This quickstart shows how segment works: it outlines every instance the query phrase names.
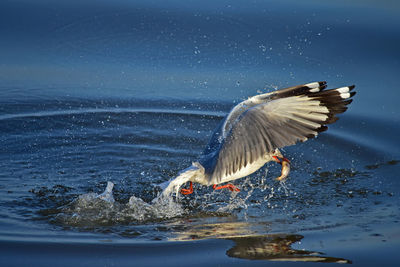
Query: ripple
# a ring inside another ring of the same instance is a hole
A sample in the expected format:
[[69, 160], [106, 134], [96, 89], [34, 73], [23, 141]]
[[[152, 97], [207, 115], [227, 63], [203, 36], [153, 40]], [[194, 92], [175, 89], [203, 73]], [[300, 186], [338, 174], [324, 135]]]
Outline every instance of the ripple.
[[223, 112], [214, 111], [204, 111], [184, 109], [185, 110], [171, 109], [160, 109], [138, 108], [105, 108], [107, 109], [99, 108], [88, 108], [86, 109], [65, 110], [45, 111], [33, 112], [29, 113], [7, 114], [0, 115], [0, 120], [7, 120], [25, 118], [37, 118], [58, 116], [73, 115], [79, 115], [100, 113], [111, 114], [136, 113], [164, 114], [187, 115], [199, 116], [222, 117], [227, 114]]

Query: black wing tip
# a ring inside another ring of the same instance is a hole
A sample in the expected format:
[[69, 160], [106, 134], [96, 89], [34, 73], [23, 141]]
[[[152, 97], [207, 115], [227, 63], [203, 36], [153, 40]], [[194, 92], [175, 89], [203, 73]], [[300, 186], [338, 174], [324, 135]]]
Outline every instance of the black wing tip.
[[321, 125], [320, 127], [315, 129], [316, 133], [311, 133], [304, 136], [308, 139], [304, 140], [301, 140], [301, 142], [304, 142], [308, 140], [309, 139], [311, 139], [317, 137], [319, 133], [323, 132], [328, 130], [328, 127], [325, 125]]
[[319, 84], [319, 88], [321, 91], [327, 88], [327, 83], [325, 82], [319, 82], [320, 86]]
[[345, 105], [348, 105], [353, 102], [353, 99], [348, 99], [350, 100], [343, 101], [344, 106]]
[[[328, 130], [328, 126], [324, 125], [320, 125], [322, 126], [316, 129], [318, 133], [324, 132], [324, 131]], [[337, 119], [336, 117], [335, 122]]]
[[324, 123], [325, 124], [331, 124], [337, 121], [339, 118], [332, 113]]

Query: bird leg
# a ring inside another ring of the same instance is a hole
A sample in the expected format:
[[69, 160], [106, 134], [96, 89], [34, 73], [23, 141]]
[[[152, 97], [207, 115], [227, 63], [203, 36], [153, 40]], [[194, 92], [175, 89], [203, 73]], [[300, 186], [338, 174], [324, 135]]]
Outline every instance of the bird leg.
[[185, 195], [192, 194], [193, 192], [193, 185], [191, 181], [190, 180], [190, 184], [189, 189], [181, 189], [181, 193]]
[[231, 191], [233, 192], [234, 191], [240, 192], [240, 189], [238, 188], [232, 184], [228, 184], [216, 187], [218, 186], [215, 184], [214, 183], [213, 188], [214, 190], [218, 190], [222, 189], [227, 188]]
[[283, 180], [289, 175], [290, 171], [290, 161], [286, 158], [282, 156], [280, 161], [279, 156], [272, 156], [273, 159], [278, 163], [282, 165], [281, 176], [280, 176], [275, 179], [279, 181]]

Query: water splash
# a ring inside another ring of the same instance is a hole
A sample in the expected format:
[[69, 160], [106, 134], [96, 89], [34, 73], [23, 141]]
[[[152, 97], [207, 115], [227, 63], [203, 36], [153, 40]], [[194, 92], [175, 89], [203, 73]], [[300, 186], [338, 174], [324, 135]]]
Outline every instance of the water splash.
[[60, 213], [56, 217], [56, 222], [66, 226], [83, 227], [111, 226], [123, 224], [140, 223], [151, 221], [163, 220], [184, 215], [185, 210], [180, 203], [174, 200], [171, 195], [161, 194], [150, 203], [146, 202], [139, 197], [131, 196], [128, 202], [124, 204], [115, 201], [112, 191], [114, 186], [113, 182], [108, 182], [105, 191], [100, 194], [90, 193], [81, 195], [76, 199], [62, 208]]
[[112, 182], [108, 181], [107, 184], [107, 186], [105, 190], [102, 194], [98, 195], [97, 197], [105, 201], [110, 203], [114, 203], [115, 201], [112, 192], [112, 188], [113, 190], [114, 184]]
[[131, 196], [127, 204], [123, 204], [115, 201], [112, 191], [114, 186], [112, 182], [107, 182], [107, 186], [104, 192], [100, 194], [91, 193], [82, 195], [71, 203], [62, 208], [62, 212], [56, 216], [57, 223], [70, 226], [86, 227], [107, 226], [162, 220], [181, 216], [187, 213], [185, 209], [179, 201], [180, 197], [179, 190], [182, 185], [204, 170], [199, 164], [193, 162], [192, 166], [184, 170], [174, 179], [159, 185], [163, 190], [160, 194], [149, 203], [140, 198], [135, 196]]
[[[275, 220], [292, 220], [298, 222], [316, 216], [321, 213], [317, 206], [324, 205], [330, 205], [333, 192], [335, 201], [332, 205], [343, 205], [337, 201], [344, 202], [347, 198], [349, 189], [353, 194], [358, 192], [351, 183], [352, 180], [358, 181], [362, 174], [355, 172], [346, 172], [340, 169], [333, 172], [318, 172], [308, 183], [303, 183], [294, 177], [289, 180], [281, 181], [269, 180], [267, 168], [253, 176], [240, 180], [240, 192], [214, 191], [209, 187], [195, 184], [195, 193], [185, 196], [179, 193], [179, 187], [197, 170], [192, 166], [178, 174], [179, 179], [175, 179], [161, 184], [163, 190], [152, 200], [136, 195], [130, 196], [129, 201], [121, 201], [120, 197], [114, 200], [113, 191], [114, 183], [108, 182], [105, 190], [100, 194], [90, 193], [81, 195], [66, 204], [61, 203], [56, 210], [56, 214], [52, 213], [50, 219], [54, 224], [91, 230], [97, 229], [101, 231], [103, 226], [110, 227], [116, 227], [126, 225], [141, 225], [149, 223], [176, 220], [180, 220], [180, 218], [223, 217], [234, 215], [237, 220], [244, 221], [252, 220], [254, 214], [267, 214]], [[337, 181], [328, 188], [326, 183], [331, 180]], [[311, 192], [306, 190], [310, 186], [314, 188]], [[342, 190], [345, 198], [340, 197]], [[316, 183], [314, 179], [323, 179]], [[343, 184], [343, 178], [349, 181]], [[323, 191], [317, 189], [324, 186]]]

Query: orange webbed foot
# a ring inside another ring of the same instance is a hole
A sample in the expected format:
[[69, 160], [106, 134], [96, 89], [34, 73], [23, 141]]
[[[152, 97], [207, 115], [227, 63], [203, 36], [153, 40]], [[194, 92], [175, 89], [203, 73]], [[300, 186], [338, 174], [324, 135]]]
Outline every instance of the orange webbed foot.
[[233, 192], [234, 191], [240, 192], [240, 189], [235, 186], [232, 184], [228, 184], [216, 187], [218, 186], [215, 183], [213, 186], [214, 191], [215, 190], [220, 190], [226, 188], [227, 188], [231, 191]]
[[193, 192], [193, 185], [191, 181], [190, 184], [189, 189], [181, 189], [181, 194], [188, 195], [188, 194], [192, 194]]

